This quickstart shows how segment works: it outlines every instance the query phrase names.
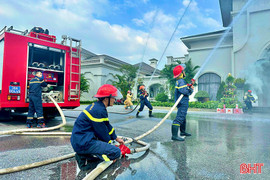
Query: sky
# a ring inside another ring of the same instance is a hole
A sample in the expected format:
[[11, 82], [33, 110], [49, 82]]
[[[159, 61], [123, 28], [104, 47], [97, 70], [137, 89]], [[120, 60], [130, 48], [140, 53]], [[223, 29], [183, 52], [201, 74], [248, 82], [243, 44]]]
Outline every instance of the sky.
[[192, 1], [162, 59], [161, 56], [177, 24], [190, 0], [0, 0], [0, 30], [5, 26], [12, 26], [16, 29], [23, 31], [27, 29], [30, 30], [36, 26], [44, 29], [48, 29], [52, 35], [56, 35], [58, 44], [60, 43], [62, 34], [78, 39], [82, 39], [82, 47], [96, 54], [105, 54], [129, 63], [134, 64], [142, 62], [149, 64], [149, 59], [154, 58], [160, 61], [158, 69], [162, 69], [167, 60], [166, 56], [183, 57], [187, 52], [187, 47], [181, 42], [180, 38], [186, 36], [210, 32], [223, 29], [219, 5], [219, 0], [192, 0]]

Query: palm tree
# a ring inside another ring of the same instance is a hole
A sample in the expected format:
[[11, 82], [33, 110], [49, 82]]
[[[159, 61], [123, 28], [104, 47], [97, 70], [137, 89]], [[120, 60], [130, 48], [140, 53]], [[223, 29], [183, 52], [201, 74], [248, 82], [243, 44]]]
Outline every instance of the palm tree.
[[136, 73], [138, 69], [138, 67], [135, 67], [131, 65], [122, 65], [120, 69], [120, 73], [121, 71], [122, 75], [117, 74], [113, 76], [118, 80], [114, 81], [113, 80], [113, 85], [117, 87], [120, 91], [125, 99], [126, 97], [127, 91], [132, 89], [135, 83]]
[[[161, 71], [161, 75], [168, 80], [170, 94], [172, 95], [171, 98], [172, 100], [174, 97], [175, 83], [175, 79], [173, 77], [173, 70], [176, 66], [181, 64], [181, 61], [177, 61], [177, 63], [176, 64], [166, 65], [165, 66]], [[191, 59], [189, 59], [185, 64], [185, 71], [186, 77], [184, 78], [187, 83], [189, 83], [194, 76], [195, 76], [196, 72], [199, 67], [200, 66], [197, 66], [193, 67], [193, 65], [191, 61]]]
[[186, 77], [184, 78], [187, 83], [190, 83], [191, 81], [191, 79], [193, 79], [196, 73], [198, 68], [200, 68], [200, 66], [196, 65], [194, 68], [193, 65], [191, 61], [191, 59], [190, 59], [184, 64], [186, 65], [185, 70]]

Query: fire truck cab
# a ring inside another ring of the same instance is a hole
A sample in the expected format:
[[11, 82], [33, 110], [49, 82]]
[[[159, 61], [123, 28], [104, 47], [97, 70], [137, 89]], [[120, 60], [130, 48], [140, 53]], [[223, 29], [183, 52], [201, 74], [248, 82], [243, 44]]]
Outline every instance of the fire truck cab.
[[29, 86], [29, 81], [34, 78], [37, 71], [41, 71], [43, 73], [44, 81], [51, 86], [43, 88], [42, 98], [43, 104], [44, 116], [55, 114], [57, 111], [54, 104], [49, 99], [46, 94], [50, 94], [57, 101], [60, 107], [67, 108], [74, 108], [80, 106], [80, 89], [81, 57], [81, 41], [67, 36], [62, 36], [62, 40], [61, 43], [56, 43], [56, 37], [53, 35], [49, 35], [49, 31], [38, 27], [33, 28], [30, 32], [15, 30], [12, 26], [8, 28], [4, 27], [0, 32], [0, 116], [9, 116], [11, 111], [20, 112], [27, 112], [29, 104], [28, 92]]

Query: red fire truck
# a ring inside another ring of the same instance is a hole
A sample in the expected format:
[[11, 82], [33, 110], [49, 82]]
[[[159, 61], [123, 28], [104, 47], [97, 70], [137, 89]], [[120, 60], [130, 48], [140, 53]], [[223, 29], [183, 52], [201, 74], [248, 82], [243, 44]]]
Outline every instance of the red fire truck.
[[0, 32], [0, 116], [9, 115], [11, 111], [20, 112], [28, 112], [29, 101], [28, 96], [29, 82], [35, 75], [36, 71], [43, 71], [44, 80], [51, 86], [43, 89], [42, 97], [44, 112], [44, 116], [56, 113], [55, 105], [45, 96], [49, 93], [56, 99], [60, 107], [69, 108], [74, 108], [80, 106], [80, 91], [81, 41], [67, 36], [62, 36], [62, 40], [61, 43], [56, 43], [56, 37], [53, 35], [49, 35], [49, 31], [38, 27], [33, 28], [30, 32], [15, 30], [12, 26], [8, 28], [4, 27]]

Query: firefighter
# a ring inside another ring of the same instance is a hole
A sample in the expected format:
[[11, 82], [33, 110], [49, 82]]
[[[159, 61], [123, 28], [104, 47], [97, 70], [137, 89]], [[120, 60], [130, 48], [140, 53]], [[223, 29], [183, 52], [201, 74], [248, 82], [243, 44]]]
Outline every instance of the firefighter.
[[124, 100], [125, 108], [126, 109], [128, 109], [129, 106], [132, 110], [133, 108], [132, 97], [133, 95], [130, 90], [128, 90], [127, 94], [126, 98], [127, 97], [125, 101]]
[[107, 161], [114, 160], [120, 157], [121, 152], [119, 148], [115, 146], [110, 144], [114, 139], [121, 144], [125, 143], [121, 138], [117, 137], [114, 129], [109, 122], [107, 110], [106, 107], [113, 106], [117, 93], [117, 88], [109, 84], [105, 84], [98, 89], [97, 94], [93, 97], [98, 98], [98, 101], [88, 106], [78, 117], [75, 121], [71, 137], [71, 143], [73, 148], [76, 153], [76, 159], [81, 170], [86, 167], [88, 161], [94, 161], [98, 160]]
[[149, 117], [153, 117], [152, 112], [153, 108], [151, 104], [148, 100], [148, 98], [147, 100], [148, 94], [146, 90], [145, 91], [145, 86], [141, 85], [139, 88], [140, 92], [139, 90], [140, 100], [140, 107], [136, 115], [137, 119], [139, 117], [139, 113], [143, 110], [145, 105], [149, 108]]
[[29, 83], [29, 107], [27, 119], [27, 128], [31, 128], [33, 123], [33, 119], [35, 112], [37, 115], [37, 120], [38, 120], [37, 124], [37, 128], [45, 128], [46, 126], [44, 120], [43, 114], [42, 99], [42, 87], [46, 87], [47, 85], [47, 83], [45, 82], [41, 71], [37, 71], [35, 74], [35, 76]]
[[188, 108], [189, 102], [189, 95], [191, 95], [193, 91], [194, 87], [192, 86], [194, 85], [188, 86], [186, 82], [183, 78], [186, 76], [184, 71], [184, 67], [180, 65], [177, 65], [173, 70], [174, 78], [176, 78], [175, 95], [175, 102], [179, 98], [182, 93], [183, 95], [183, 97], [177, 106], [178, 109], [176, 118], [175, 119], [172, 124], [172, 129], [171, 127], [172, 135], [172, 140], [180, 141], [184, 141], [184, 138], [178, 136], [178, 129], [180, 129], [180, 135], [183, 136], [191, 136], [191, 134], [190, 134], [185, 131], [186, 129], [186, 116]]
[[246, 108], [245, 109], [250, 112], [251, 112], [252, 108], [252, 102], [255, 103], [256, 102], [254, 97], [253, 97], [251, 93], [253, 92], [250, 90], [248, 90], [248, 91], [245, 95], [243, 99], [246, 105]]

